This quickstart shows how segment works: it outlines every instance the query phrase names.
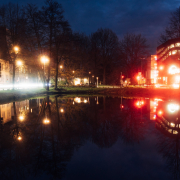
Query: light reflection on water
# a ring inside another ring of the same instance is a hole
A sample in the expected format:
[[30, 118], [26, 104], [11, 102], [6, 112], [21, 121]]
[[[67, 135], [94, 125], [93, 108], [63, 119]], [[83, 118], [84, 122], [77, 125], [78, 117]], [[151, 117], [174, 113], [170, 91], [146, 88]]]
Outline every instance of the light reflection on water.
[[179, 163], [180, 157], [179, 153], [180, 147], [180, 118], [179, 101], [166, 100], [155, 98], [142, 98], [102, 97], [74, 97], [70, 98], [58, 97], [51, 98], [47, 97], [40, 99], [34, 99], [0, 105], [1, 122], [0, 127], [0, 175], [1, 179], [95, 179], [132, 179], [135, 177], [138, 179], [178, 179], [180, 171]]

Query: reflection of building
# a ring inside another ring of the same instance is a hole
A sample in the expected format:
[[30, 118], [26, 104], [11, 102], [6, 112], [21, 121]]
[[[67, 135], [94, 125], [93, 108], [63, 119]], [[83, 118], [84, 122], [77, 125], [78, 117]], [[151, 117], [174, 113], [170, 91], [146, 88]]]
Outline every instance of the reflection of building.
[[0, 113], [3, 123], [4, 124], [10, 121], [11, 121], [12, 117], [12, 111], [13, 103], [7, 103], [9, 104], [4, 104], [0, 105]]
[[175, 38], [177, 39], [173, 39], [169, 40], [161, 45], [157, 47], [157, 58], [158, 68], [159, 72], [158, 83], [163, 84], [179, 84], [179, 79], [180, 79], [179, 75], [180, 71], [180, 63], [179, 59], [180, 53], [180, 38]]
[[76, 97], [75, 99], [74, 97], [74, 101], [73, 104], [74, 102], [79, 103], [88, 103], [89, 102], [89, 98]]
[[12, 77], [10, 75], [10, 69], [9, 62], [2, 59], [0, 59], [0, 84], [6, 84], [11, 82], [12, 81]]
[[169, 136], [173, 136], [179, 134], [180, 132], [180, 120], [179, 109], [179, 105], [175, 102], [159, 102], [157, 110], [157, 114], [156, 127], [160, 130], [165, 134]]

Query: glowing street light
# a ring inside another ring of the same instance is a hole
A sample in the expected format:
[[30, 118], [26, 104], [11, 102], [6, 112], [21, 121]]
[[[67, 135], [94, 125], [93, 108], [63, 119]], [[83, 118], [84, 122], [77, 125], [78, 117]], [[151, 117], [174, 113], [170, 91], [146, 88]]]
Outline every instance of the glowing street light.
[[98, 77], [96, 77], [97, 81], [97, 88], [98, 86]]
[[43, 124], [50, 124], [50, 120], [46, 118], [46, 119], [43, 120]]
[[62, 67], [64, 66], [60, 65], [60, 69], [64, 68]]
[[60, 112], [63, 113], [64, 111], [63, 107], [62, 109], [61, 107]]
[[71, 71], [74, 73], [76, 71]]
[[22, 137], [20, 136], [18, 136], [17, 140], [21, 141], [22, 139]]
[[160, 66], [159, 69], [162, 70], [164, 69], [163, 66]]
[[24, 116], [22, 115], [19, 116], [20, 121], [23, 121], [24, 120]]
[[15, 46], [14, 49], [15, 54], [18, 54], [19, 50], [19, 47], [17, 46]]
[[17, 62], [18, 67], [19, 66], [23, 65], [22, 64], [22, 63], [19, 59]]

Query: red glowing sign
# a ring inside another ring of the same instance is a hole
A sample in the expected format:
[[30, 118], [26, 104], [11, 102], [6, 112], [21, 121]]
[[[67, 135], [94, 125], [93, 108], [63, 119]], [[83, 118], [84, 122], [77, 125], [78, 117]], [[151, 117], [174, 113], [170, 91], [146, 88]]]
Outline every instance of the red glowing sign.
[[140, 108], [144, 105], [144, 101], [138, 101], [134, 104], [139, 108]]

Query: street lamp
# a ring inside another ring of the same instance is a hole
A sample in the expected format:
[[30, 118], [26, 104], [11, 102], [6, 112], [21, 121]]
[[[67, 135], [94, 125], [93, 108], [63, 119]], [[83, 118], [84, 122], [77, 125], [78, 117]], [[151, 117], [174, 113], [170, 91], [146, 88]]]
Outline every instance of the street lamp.
[[60, 65], [60, 69], [64, 68], [62, 67], [64, 66]]
[[22, 63], [19, 59], [17, 62], [18, 67], [19, 66], [23, 65], [22, 64]]
[[96, 77], [97, 81], [97, 88], [98, 86], [98, 77]]
[[44, 65], [44, 85], [45, 83], [45, 63], [48, 63], [49, 62], [49, 58], [46, 56], [41, 56], [41, 61]]
[[15, 61], [19, 51], [19, 47], [18, 46], [14, 46], [13, 48], [14, 52], [13, 67], [13, 88], [14, 90], [15, 80]]
[[15, 46], [14, 49], [15, 54], [18, 54], [19, 50], [19, 47], [17, 46]]

